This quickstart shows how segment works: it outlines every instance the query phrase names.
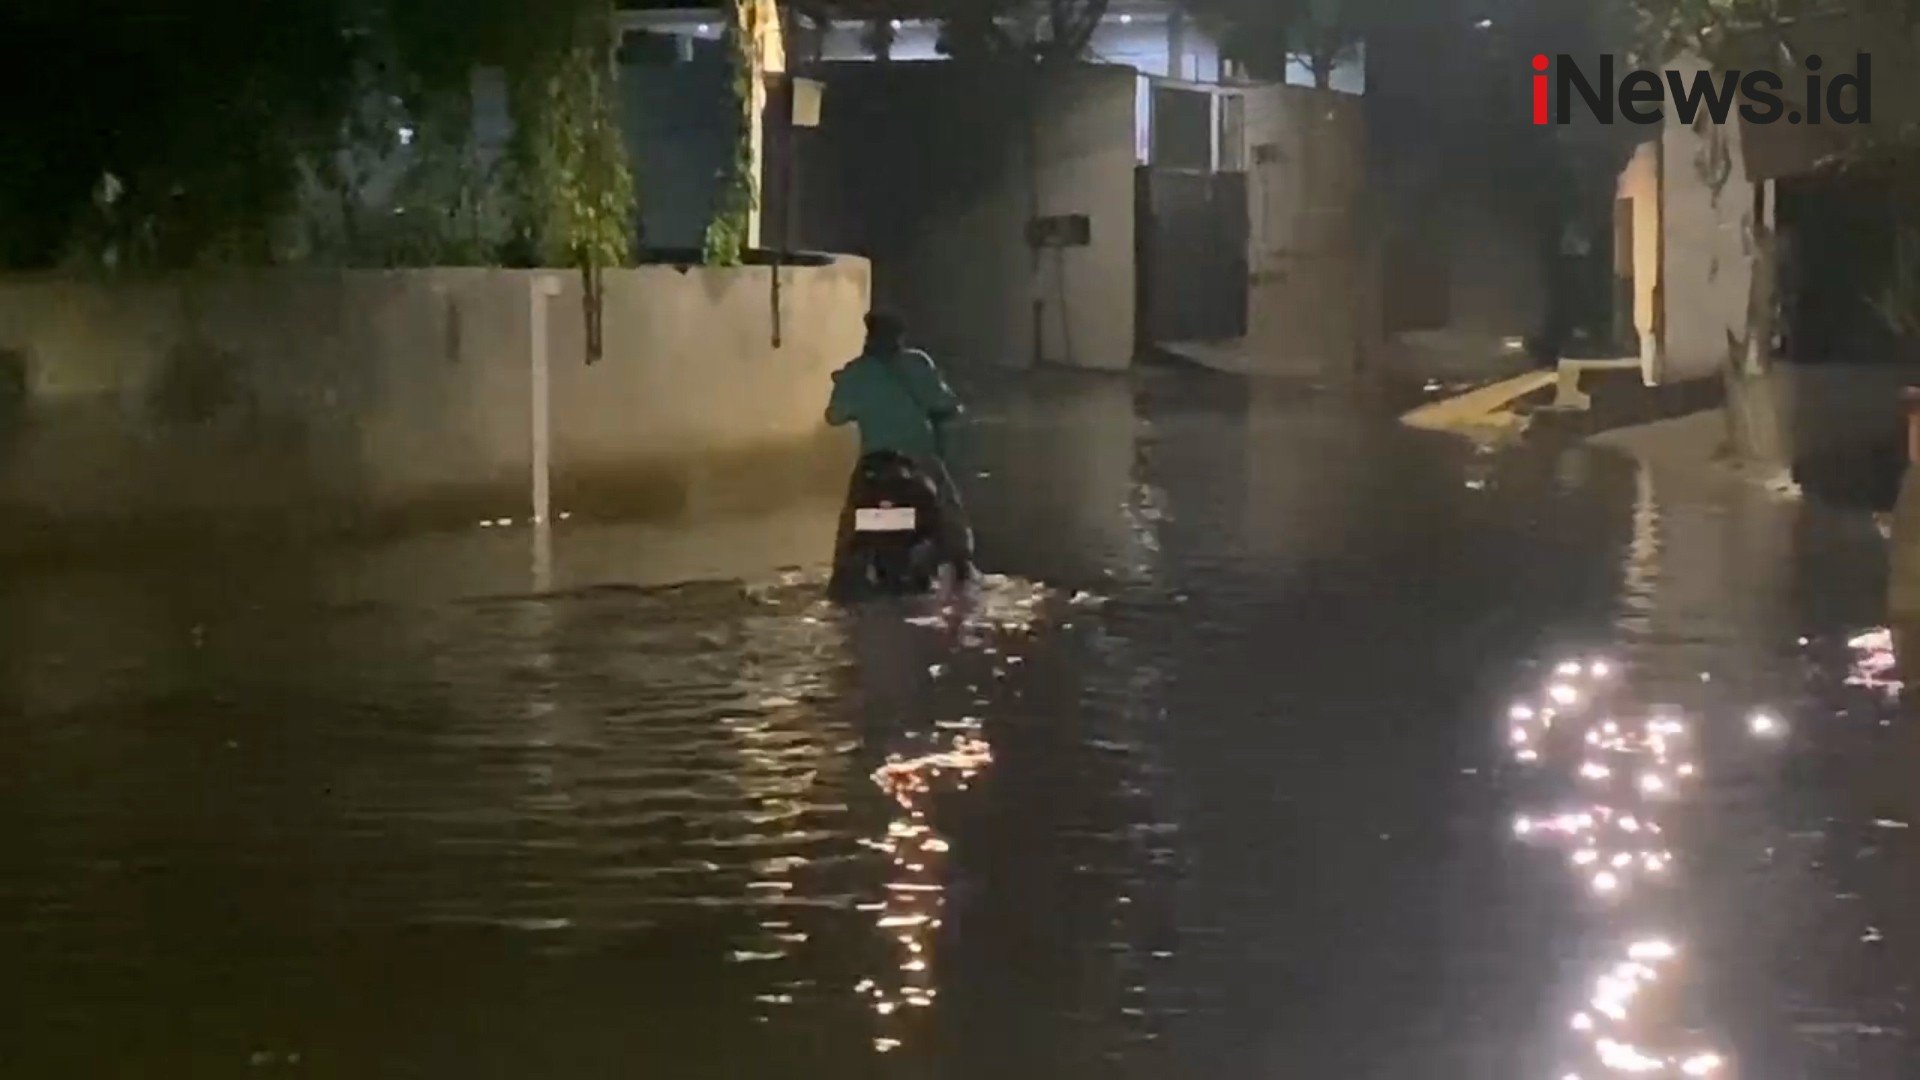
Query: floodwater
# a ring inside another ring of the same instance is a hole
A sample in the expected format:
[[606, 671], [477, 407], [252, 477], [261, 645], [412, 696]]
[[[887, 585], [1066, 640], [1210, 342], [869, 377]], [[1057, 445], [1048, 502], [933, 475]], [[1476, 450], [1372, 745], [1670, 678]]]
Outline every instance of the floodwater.
[[803, 507], [696, 531], [562, 527], [540, 567], [524, 530], [508, 525], [359, 551], [10, 574], [0, 579], [0, 836], [0, 1073], [8, 1077], [1277, 1077], [1495, 1080], [1630, 1075], [1842, 1080], [1920, 1076], [1914, 986], [1920, 962], [1920, 740], [1899, 701], [1881, 624], [1884, 552], [1870, 519], [1562, 445], [1485, 452], [1398, 428], [1378, 401], [1162, 373], [1131, 380], [1030, 380], [991, 396], [962, 450], [991, 585], [972, 604], [832, 611], [816, 599], [833, 507]]

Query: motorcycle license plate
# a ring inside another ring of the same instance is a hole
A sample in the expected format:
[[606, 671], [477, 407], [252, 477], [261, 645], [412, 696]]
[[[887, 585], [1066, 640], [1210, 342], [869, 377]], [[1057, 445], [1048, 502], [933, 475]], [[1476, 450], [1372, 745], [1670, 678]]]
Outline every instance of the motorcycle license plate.
[[857, 532], [909, 532], [917, 529], [917, 517], [915, 507], [895, 507], [873, 508], [856, 508], [855, 528]]

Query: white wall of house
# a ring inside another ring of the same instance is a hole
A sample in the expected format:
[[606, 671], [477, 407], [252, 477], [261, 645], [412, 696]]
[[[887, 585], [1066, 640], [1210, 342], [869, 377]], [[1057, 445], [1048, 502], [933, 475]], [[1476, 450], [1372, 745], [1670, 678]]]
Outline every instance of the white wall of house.
[[1357, 98], [1292, 86], [1268, 86], [1246, 90], [1246, 146], [1240, 160], [1248, 161], [1249, 236], [1248, 358], [1265, 370], [1308, 374], [1338, 370], [1352, 361], [1365, 268], [1360, 257], [1355, 217], [1365, 162], [1364, 118]]
[[1044, 105], [1040, 128], [1046, 134], [1038, 146], [1039, 212], [1042, 216], [1087, 213], [1095, 223], [1090, 246], [1043, 251], [1034, 273], [1034, 288], [1051, 306], [1042, 321], [1043, 357], [1077, 367], [1121, 369], [1131, 365], [1135, 342], [1136, 273], [1134, 132], [1137, 123], [1133, 74], [1120, 67], [1088, 67], [1077, 70]]
[[1657, 366], [1660, 247], [1661, 243], [1661, 140], [1650, 140], [1639, 145], [1618, 179], [1615, 198], [1631, 200], [1633, 303], [1633, 324], [1639, 339], [1643, 376], [1649, 384], [1653, 383]]
[[[1646, 376], [1650, 384], [1674, 382], [1717, 374], [1728, 351], [1728, 335], [1743, 337], [1751, 279], [1750, 244], [1755, 211], [1753, 187], [1745, 175], [1740, 146], [1740, 124], [1715, 125], [1701, 116], [1695, 125], [1685, 125], [1670, 115], [1661, 130], [1660, 226], [1662, 230], [1660, 289], [1663, 308], [1660, 347]], [[1704, 65], [1685, 57], [1673, 65], [1687, 77]]]
[[[871, 282], [867, 261], [843, 257], [825, 266], [786, 267], [783, 345], [773, 348], [767, 269], [650, 266], [604, 273], [604, 357], [587, 366], [577, 273], [453, 268], [388, 271], [271, 270], [125, 282], [46, 276], [0, 279], [0, 347], [25, 356], [32, 394], [26, 438], [0, 464], [0, 503], [78, 522], [144, 513], [258, 511], [304, 517], [317, 512], [371, 512], [437, 503], [523, 514], [530, 468], [529, 347], [532, 279], [549, 273], [564, 289], [549, 305], [553, 463], [559, 492], [667, 485], [681, 508], [722, 498], [746, 474], [794, 463], [802, 470], [776, 483], [796, 490], [809, 476], [798, 451], [832, 444], [821, 415], [835, 369], [858, 350]], [[207, 424], [168, 422], [147, 407], [173, 356], [183, 352], [215, 362], [250, 405]], [[839, 462], [822, 472], [827, 489], [842, 483], [852, 447], [841, 437]]]

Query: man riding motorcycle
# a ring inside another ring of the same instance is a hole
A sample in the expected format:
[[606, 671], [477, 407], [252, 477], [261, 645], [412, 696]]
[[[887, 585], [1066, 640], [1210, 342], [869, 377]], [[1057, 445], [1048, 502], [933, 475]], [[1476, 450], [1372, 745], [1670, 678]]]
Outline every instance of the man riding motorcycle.
[[[862, 354], [837, 371], [825, 419], [832, 425], [858, 424], [862, 459], [874, 454], [893, 453], [906, 457], [934, 481], [939, 490], [945, 562], [953, 567], [956, 583], [972, 576], [972, 535], [955, 485], [946, 464], [943, 427], [962, 414], [961, 404], [927, 353], [907, 347], [905, 321], [889, 313], [873, 312], [866, 317], [866, 344]], [[861, 487], [861, 467], [856, 466], [839, 522], [830, 592], [845, 596], [856, 568], [851, 565], [856, 505]]]

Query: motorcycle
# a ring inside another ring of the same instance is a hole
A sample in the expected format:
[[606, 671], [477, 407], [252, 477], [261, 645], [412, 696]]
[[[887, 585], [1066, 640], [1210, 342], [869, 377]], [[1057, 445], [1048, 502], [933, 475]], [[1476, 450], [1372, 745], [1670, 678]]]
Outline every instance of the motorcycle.
[[894, 596], [921, 595], [932, 591], [942, 562], [942, 537], [941, 504], [936, 482], [908, 457], [891, 453], [876, 453], [861, 459], [854, 488], [853, 531], [848, 550], [848, 578], [844, 586], [863, 593]]

